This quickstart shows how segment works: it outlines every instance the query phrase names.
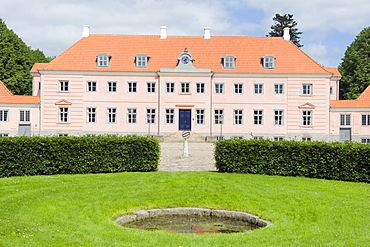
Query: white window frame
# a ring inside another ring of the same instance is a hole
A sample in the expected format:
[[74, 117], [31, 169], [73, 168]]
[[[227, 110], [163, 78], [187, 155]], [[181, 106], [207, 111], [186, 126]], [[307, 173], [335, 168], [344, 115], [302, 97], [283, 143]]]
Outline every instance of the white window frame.
[[156, 82], [147, 82], [147, 93], [156, 93]]
[[370, 144], [370, 138], [361, 138], [361, 143], [366, 144]]
[[137, 122], [137, 108], [127, 108], [127, 123], [130, 124], [136, 124]]
[[224, 123], [224, 109], [214, 109], [214, 124], [216, 125], [220, 125]]
[[9, 135], [9, 133], [0, 133], [0, 137], [8, 137]]
[[67, 80], [60, 80], [59, 83], [59, 91], [62, 92], [68, 92], [69, 90], [69, 81]]
[[233, 113], [234, 112], [233, 116], [234, 114], [233, 118], [234, 116], [234, 125], [242, 125], [243, 123], [243, 109], [234, 109]]
[[117, 123], [117, 108], [107, 108], [107, 123]]
[[156, 122], [156, 108], [147, 108], [146, 111], [146, 123], [149, 124], [155, 124]]
[[86, 110], [86, 119], [87, 123], [96, 123], [97, 117], [96, 119], [97, 110], [96, 112], [96, 107], [87, 107]]
[[59, 107], [58, 110], [58, 122], [61, 123], [68, 123], [69, 121], [69, 107], [66, 107], [62, 106], [64, 107]]
[[165, 109], [165, 119], [166, 117], [165, 122], [167, 124], [173, 124], [175, 123], [174, 118], [175, 120], [175, 109], [173, 108], [168, 108], [170, 109]]
[[137, 91], [137, 82], [131, 81], [129, 82], [127, 82], [128, 88], [128, 93], [136, 93]]
[[217, 83], [213, 84], [215, 85], [215, 94], [223, 94], [224, 92], [224, 83]]
[[235, 69], [236, 67], [236, 57], [232, 55], [227, 55], [222, 58], [222, 65], [223, 69]]
[[188, 82], [181, 82], [180, 85], [180, 92], [185, 94], [189, 94], [190, 92], [190, 83]]
[[97, 59], [96, 66], [99, 67], [109, 67], [110, 65], [110, 59], [111, 57], [107, 54], [103, 53], [96, 55]]
[[205, 123], [205, 109], [196, 109], [196, 124], [200, 125], [204, 125]]
[[274, 139], [274, 141], [283, 141], [284, 139], [284, 137], [280, 136], [275, 136]]
[[351, 126], [351, 114], [340, 114], [340, 126]]
[[87, 92], [97, 92], [97, 82], [95, 81], [87, 81]]
[[302, 137], [301, 140], [304, 141], [312, 141], [312, 137]]
[[196, 83], [196, 93], [205, 93], [205, 83]]
[[313, 126], [313, 111], [311, 110], [303, 110], [302, 113], [302, 126]]
[[1, 109], [0, 112], [0, 122], [8, 122], [9, 120], [9, 110], [5, 109]]
[[244, 92], [244, 84], [242, 83], [234, 83], [234, 94], [243, 94]]
[[115, 81], [108, 81], [107, 84], [107, 92], [117, 92], [117, 82]]
[[166, 93], [174, 93], [175, 91], [175, 83], [173, 82], [166, 82]]
[[254, 125], [263, 125], [263, 113], [264, 111], [260, 109], [256, 109], [258, 110], [253, 110], [253, 119]]
[[361, 119], [361, 125], [364, 126], [370, 126], [370, 114], [362, 114]]
[[148, 68], [148, 63], [149, 57], [145, 54], [138, 54], [137, 56], [136, 54], [135, 61], [135, 67], [138, 68]]
[[264, 84], [260, 83], [256, 83], [255, 85], [254, 83], [254, 94], [263, 94], [264, 92]]
[[313, 85], [311, 84], [302, 84], [302, 95], [312, 95]]
[[276, 57], [275, 57], [271, 55], [267, 55], [262, 58], [263, 68], [266, 69], [275, 69], [276, 67], [275, 63]]
[[274, 110], [274, 125], [284, 125], [284, 110]]
[[30, 110], [20, 110], [20, 122], [30, 122]]
[[274, 84], [274, 94], [284, 94], [284, 84]]

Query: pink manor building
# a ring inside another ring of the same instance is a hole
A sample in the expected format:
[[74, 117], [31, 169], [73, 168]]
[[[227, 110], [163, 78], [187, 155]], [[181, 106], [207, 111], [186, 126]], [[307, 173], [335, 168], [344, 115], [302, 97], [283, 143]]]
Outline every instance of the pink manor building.
[[88, 26], [84, 26], [82, 38], [50, 63], [44, 64], [35, 64], [31, 71], [33, 78], [33, 96], [14, 96], [0, 82], [0, 136], [30, 135], [150, 135], [165, 136], [178, 131], [189, 130], [204, 137], [245, 138], [254, 138], [337, 141], [351, 140], [366, 143], [370, 142], [370, 91], [369, 87], [357, 100], [338, 100], [339, 82], [341, 76], [336, 68], [324, 68], [289, 41], [289, 31], [287, 28], [283, 37], [211, 36], [210, 29], [205, 27], [204, 36], [168, 36], [166, 27], [161, 27], [160, 35], [91, 35]]

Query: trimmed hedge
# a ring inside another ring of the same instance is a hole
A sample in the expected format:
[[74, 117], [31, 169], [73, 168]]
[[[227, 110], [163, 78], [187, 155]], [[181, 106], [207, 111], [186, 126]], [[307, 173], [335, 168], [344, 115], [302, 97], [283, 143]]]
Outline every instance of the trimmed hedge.
[[70, 174], [95, 173], [107, 173], [128, 171], [133, 172], [139, 171], [146, 172], [157, 170], [160, 153], [159, 141], [153, 138], [136, 136], [132, 137], [103, 136], [83, 137], [68, 136], [64, 137], [44, 137], [35, 136], [31, 137], [0, 137], [0, 177], [35, 175]]
[[331, 143], [323, 142], [283, 141], [256, 140], [229, 139], [216, 142], [215, 154], [216, 166], [219, 172], [227, 172], [246, 173], [287, 176], [302, 176], [307, 177], [348, 181], [365, 182], [370, 182], [370, 145], [359, 143], [343, 143], [335, 142]]

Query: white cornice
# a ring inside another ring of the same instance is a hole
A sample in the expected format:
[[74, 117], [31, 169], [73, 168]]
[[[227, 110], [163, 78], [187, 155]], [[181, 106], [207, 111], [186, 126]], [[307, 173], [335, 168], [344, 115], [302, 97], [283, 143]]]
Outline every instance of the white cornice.
[[370, 111], [370, 107], [352, 107], [344, 108], [346, 107], [342, 107], [340, 108], [330, 108], [330, 112], [368, 112]]
[[33, 108], [38, 107], [41, 105], [38, 103], [1, 103], [0, 101], [0, 107], [16, 107], [29, 108]]

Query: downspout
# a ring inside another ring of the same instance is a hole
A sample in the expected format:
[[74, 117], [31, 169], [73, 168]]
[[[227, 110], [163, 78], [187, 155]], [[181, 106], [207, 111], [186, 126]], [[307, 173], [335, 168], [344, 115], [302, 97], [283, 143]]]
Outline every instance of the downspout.
[[213, 124], [212, 120], [213, 100], [213, 90], [212, 92], [213, 84], [213, 77], [214, 73], [211, 73], [210, 82], [210, 112], [209, 114], [210, 118], [209, 116], [210, 122], [209, 120], [210, 126], [210, 136], [212, 136], [212, 128]]
[[157, 134], [159, 137], [160, 133], [160, 127], [161, 119], [160, 121], [161, 113], [161, 107], [160, 109], [161, 105], [160, 101], [161, 99], [161, 78], [158, 72], [157, 71], [158, 79], [158, 111], [157, 128]]
[[41, 94], [42, 87], [41, 80], [42, 82], [41, 77], [42, 79], [42, 74], [40, 73], [39, 91], [38, 94], [39, 92], [39, 100], [40, 98], [39, 103], [39, 136], [41, 136], [41, 132], [42, 128], [41, 129], [42, 113], [42, 105], [41, 107], [42, 102], [42, 98], [41, 98], [43, 94], [42, 92]]

